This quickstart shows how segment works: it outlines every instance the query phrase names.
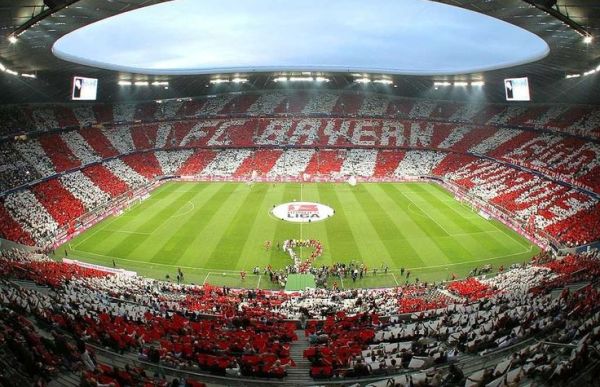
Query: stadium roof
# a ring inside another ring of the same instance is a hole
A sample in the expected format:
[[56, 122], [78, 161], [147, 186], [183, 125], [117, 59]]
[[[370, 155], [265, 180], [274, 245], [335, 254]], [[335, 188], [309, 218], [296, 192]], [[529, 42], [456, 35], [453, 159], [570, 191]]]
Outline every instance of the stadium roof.
[[298, 4], [276, 0], [222, 0], [215, 2], [192, 0], [178, 0], [146, 7], [107, 18], [65, 35], [54, 44], [52, 51], [58, 57], [72, 62], [113, 70], [154, 75], [197, 75], [201, 74], [279, 71], [363, 73], [377, 73], [401, 75], [449, 75], [470, 73], [514, 66], [539, 60], [549, 53], [549, 46], [535, 34], [493, 17], [461, 8], [427, 0], [396, 1], [392, 0], [371, 0], [367, 8], [362, 0], [304, 0]]
[[[4, 38], [0, 38], [0, 64], [19, 74], [35, 74], [37, 79], [24, 78], [7, 73], [0, 73], [0, 86], [4, 91], [0, 97], [0, 103], [40, 101], [68, 101], [70, 84], [73, 74], [100, 78], [99, 100], [107, 101], [125, 99], [153, 99], [210, 94], [220, 91], [250, 90], [280, 87], [273, 81], [279, 74], [273, 72], [236, 75], [250, 80], [247, 84], [215, 85], [208, 83], [214, 75], [176, 76], [146, 76], [94, 68], [63, 61], [52, 54], [51, 47], [61, 37], [79, 28], [120, 13], [163, 2], [156, 0], [79, 0], [54, 0], [54, 4], [66, 1], [73, 3], [36, 23], [20, 35], [16, 43], [9, 43], [8, 36], [33, 17], [48, 9], [42, 0], [0, 0], [0, 29]], [[597, 82], [597, 74], [582, 75], [600, 66], [600, 5], [588, 0], [558, 0], [556, 8], [597, 39], [585, 44], [581, 34], [555, 17], [523, 0], [444, 0], [439, 2], [458, 6], [492, 16], [523, 28], [543, 38], [550, 47], [550, 55], [536, 62], [504, 69], [452, 76], [393, 76], [392, 80], [397, 87], [369, 86], [401, 95], [441, 98], [482, 98], [481, 94], [474, 96], [447, 90], [432, 94], [433, 81], [485, 80], [484, 95], [489, 101], [501, 101], [503, 97], [501, 80], [507, 77], [530, 76], [534, 101], [559, 102], [600, 103], [600, 96], [592, 92]], [[158, 81], [169, 81], [169, 88], [152, 88], [126, 93], [117, 85], [118, 79]], [[325, 87], [351, 89], [357, 87], [354, 82], [358, 74], [319, 72], [331, 80]], [[581, 74], [578, 78], [566, 79], [566, 75]]]

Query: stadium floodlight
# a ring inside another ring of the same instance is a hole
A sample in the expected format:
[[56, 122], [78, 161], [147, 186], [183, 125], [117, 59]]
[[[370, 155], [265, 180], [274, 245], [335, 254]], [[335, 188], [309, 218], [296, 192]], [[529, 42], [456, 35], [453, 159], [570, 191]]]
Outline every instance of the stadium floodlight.
[[288, 78], [284, 76], [279, 76], [281, 77], [274, 78], [274, 82], [287, 82]]
[[359, 78], [355, 80], [356, 83], [367, 84], [371, 82], [371, 80], [370, 79], [366, 77], [361, 77], [363, 78]]
[[22, 73], [21, 75], [22, 77], [35, 79], [38, 77], [34, 74]]
[[469, 84], [472, 86], [481, 87], [485, 85], [485, 82], [483, 81], [473, 81]]
[[566, 79], [577, 78], [581, 77], [581, 74], [567, 74], [566, 77]]
[[8, 41], [12, 44], [16, 44], [18, 42], [18, 38], [14, 35], [10, 35], [8, 38]]
[[244, 78], [236, 77], [232, 79], [231, 82], [239, 84], [247, 83], [248, 81], [248, 79]]
[[118, 80], [118, 85], [123, 86], [131, 86], [132, 84], [132, 82], [131, 81], [121, 80], [119, 82]]
[[585, 44], [589, 44], [593, 42], [593, 36], [591, 35], [586, 35], [585, 37], [584, 35], [583, 41]]
[[444, 87], [453, 85], [449, 82], [443, 81], [445, 82], [434, 82], [434, 86], [438, 87], [442, 86]]
[[147, 81], [137, 81], [133, 84], [136, 86], [149, 86], [149, 82]]
[[6, 68], [4, 71], [9, 74], [17, 76], [18, 74], [19, 73], [10, 69]]
[[597, 71], [600, 71], [600, 66], [599, 64], [596, 68]]
[[375, 83], [387, 85], [389, 85], [393, 84], [393, 81], [389, 79], [378, 79], [373, 81]]
[[165, 81], [155, 81], [151, 84], [154, 86], [168, 86], [169, 84], [169, 82]]
[[6, 71], [6, 67], [1, 63], [0, 64], [0, 71]]
[[329, 82], [329, 79], [325, 77], [317, 76], [315, 79], [316, 82]]
[[590, 70], [588, 71], [583, 73], [584, 76], [590, 75], [595, 73], [598, 71], [595, 69]]
[[214, 84], [230, 83], [229, 79], [213, 79], [209, 81], [211, 82], [209, 83]]
[[458, 82], [454, 82], [454, 86], [460, 87], [464, 87], [468, 86], [468, 82], [460, 81], [456, 81]]

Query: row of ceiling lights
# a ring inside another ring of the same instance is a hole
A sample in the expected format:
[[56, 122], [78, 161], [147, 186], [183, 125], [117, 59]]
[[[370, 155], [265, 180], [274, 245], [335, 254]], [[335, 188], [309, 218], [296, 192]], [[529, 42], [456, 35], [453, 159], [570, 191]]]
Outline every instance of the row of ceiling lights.
[[474, 87], [482, 87], [486, 84], [485, 83], [484, 81], [473, 81], [469, 82], [465, 81], [457, 81], [453, 82], [443, 81], [438, 81], [434, 82], [434, 87], [437, 91], [440, 87], [448, 87], [452, 86], [457, 87], [465, 87], [469, 86]]
[[598, 65], [598, 66], [582, 73], [578, 73], [570, 74], [566, 75], [565, 79], [579, 78], [583, 76], [586, 76], [594, 74], [598, 72], [600, 72], [600, 65]]
[[[273, 82], [279, 83], [296, 82], [305, 82], [326, 83], [332, 81], [328, 77], [316, 75], [308, 75], [311, 73], [303, 73], [303, 75], [280, 75], [273, 78]], [[209, 82], [214, 85], [231, 83], [240, 84], [247, 83], [249, 79], [237, 77], [231, 78], [224, 78], [219, 76], [219, 77], [210, 80]], [[391, 79], [372, 79], [366, 76], [360, 76], [353, 81], [362, 84], [374, 83], [388, 85], [394, 84]]]
[[152, 82], [146, 81], [137, 81], [123, 80], [119, 80], [117, 85], [124, 86], [138, 86], [142, 87], [155, 86], [161, 86], [165, 88], [168, 88], [169, 84], [169, 82], [165, 81], [156, 81]]
[[321, 76], [311, 77], [313, 76], [281, 76], [274, 78], [274, 82], [280, 83], [281, 82], [314, 82], [321, 83], [325, 82], [325, 83], [330, 81], [329, 78]]
[[243, 84], [248, 82], [248, 79], [246, 78], [235, 77], [231, 79], [227, 78], [218, 78], [210, 80], [210, 83], [218, 85], [219, 84], [231, 83], [238, 84]]
[[20, 73], [16, 71], [10, 69], [5, 66], [4, 64], [0, 63], [0, 71], [1, 71], [8, 74], [16, 76], [20, 76], [26, 78], [33, 78], [33, 79], [37, 78], [35, 74], [24, 73]]
[[[300, 76], [278, 76], [272, 80], [277, 83], [288, 82], [314, 82], [318, 83], [329, 82], [330, 78], [319, 76], [314, 77]], [[486, 85], [484, 81], [473, 81], [469, 82], [463, 81], [450, 82], [444, 81], [437, 81], [433, 83], [435, 87], [444, 87], [451, 86], [464, 87], [468, 86], [479, 87]], [[152, 82], [146, 81], [141, 81], [119, 80], [118, 83], [121, 86], [164, 86], [169, 87], [169, 82], [165, 81], [156, 81]], [[354, 80], [355, 83], [362, 84], [369, 84], [371, 83], [385, 85], [392, 85], [395, 83], [390, 79], [381, 78], [374, 79], [364, 76]], [[208, 83], [215, 85], [226, 84], [230, 83], [237, 84], [243, 84], [248, 82], [247, 78], [234, 77], [234, 78], [220, 78], [211, 79]]]

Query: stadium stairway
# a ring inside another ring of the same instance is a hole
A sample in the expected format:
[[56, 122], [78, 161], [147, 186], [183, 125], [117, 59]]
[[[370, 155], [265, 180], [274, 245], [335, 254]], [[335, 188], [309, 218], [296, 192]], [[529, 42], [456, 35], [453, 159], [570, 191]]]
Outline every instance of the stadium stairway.
[[299, 339], [290, 345], [290, 356], [296, 364], [296, 367], [291, 367], [287, 369], [287, 376], [284, 380], [285, 384], [296, 385], [313, 385], [314, 381], [310, 376], [310, 362], [303, 357], [303, 351], [309, 347], [309, 343], [305, 335], [305, 330], [300, 329], [295, 331]]
[[34, 290], [47, 296], [50, 292], [50, 288], [46, 286], [36, 284], [34, 281], [26, 280], [18, 280], [14, 279], [10, 281], [13, 285], [29, 290]]
[[81, 382], [81, 374], [79, 371], [77, 374], [72, 372], [62, 372], [55, 378], [48, 383], [48, 387], [75, 387], [80, 386]]
[[590, 281], [582, 281], [584, 282], [579, 282], [568, 284], [563, 287], [560, 287], [553, 290], [550, 292], [552, 298], [555, 299], [560, 297], [566, 288], [571, 293], [578, 291], [587, 286], [590, 285]]

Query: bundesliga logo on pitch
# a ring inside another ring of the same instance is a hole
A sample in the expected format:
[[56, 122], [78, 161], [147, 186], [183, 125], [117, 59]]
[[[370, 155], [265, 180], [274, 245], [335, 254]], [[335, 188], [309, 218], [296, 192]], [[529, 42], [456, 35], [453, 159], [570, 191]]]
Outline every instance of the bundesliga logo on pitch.
[[322, 221], [329, 218], [334, 214], [334, 210], [330, 207], [319, 203], [309, 202], [289, 202], [274, 206], [270, 212], [278, 219], [295, 223], [305, 223]]
[[297, 205], [293, 204], [288, 205], [287, 218], [293, 218], [314, 219], [312, 218], [320, 219], [319, 210], [318, 205], [314, 204], [299, 204]]

